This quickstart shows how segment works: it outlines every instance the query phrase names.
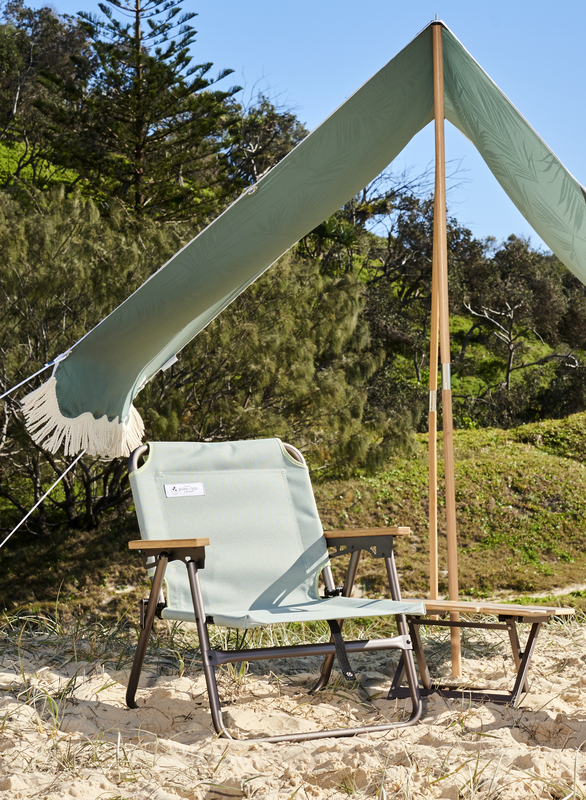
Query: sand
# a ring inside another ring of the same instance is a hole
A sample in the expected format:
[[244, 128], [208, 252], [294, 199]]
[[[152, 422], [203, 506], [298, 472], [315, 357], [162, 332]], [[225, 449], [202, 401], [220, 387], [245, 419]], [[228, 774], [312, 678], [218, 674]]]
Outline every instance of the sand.
[[[202, 674], [161, 674], [152, 670], [141, 679], [137, 710], [126, 709], [124, 698], [128, 670], [116, 670], [113, 663], [83, 662], [79, 652], [66, 663], [55, 664], [51, 649], [42, 644], [17, 646], [5, 651], [0, 670], [0, 800], [78, 798], [85, 800], [206, 798], [212, 800], [229, 797], [286, 798], [494, 798], [582, 798], [586, 796], [586, 756], [580, 751], [586, 740], [586, 626], [575, 623], [546, 626], [539, 639], [531, 673], [531, 687], [518, 710], [494, 704], [475, 705], [434, 695], [425, 701], [424, 719], [416, 726], [383, 734], [295, 743], [228, 742], [214, 736]], [[392, 668], [388, 655], [372, 656], [370, 662], [355, 663], [373, 701], [366, 702], [342, 684], [316, 698], [306, 693], [316, 676], [317, 662], [294, 663], [284, 674], [276, 661], [247, 674], [225, 673], [220, 680], [227, 722], [235, 735], [274, 733], [397, 718], [406, 704], [386, 700], [385, 686]], [[464, 652], [464, 669], [469, 680], [503, 688], [512, 685], [513, 667], [506, 641], [496, 632], [477, 640], [471, 634]], [[435, 669], [446, 668], [447, 645], [429, 639], [427, 646]]]

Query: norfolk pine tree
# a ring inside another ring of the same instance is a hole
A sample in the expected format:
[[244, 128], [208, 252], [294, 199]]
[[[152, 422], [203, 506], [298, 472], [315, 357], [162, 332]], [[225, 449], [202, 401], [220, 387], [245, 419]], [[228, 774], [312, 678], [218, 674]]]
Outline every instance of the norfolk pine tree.
[[109, 0], [98, 5], [103, 17], [84, 12], [78, 14], [97, 61], [96, 69], [87, 57], [73, 57], [76, 68], [74, 80], [65, 80], [48, 75], [45, 80], [54, 87], [55, 98], [38, 104], [49, 119], [49, 135], [61, 164], [76, 171], [96, 194], [109, 202], [114, 198], [140, 217], [145, 215], [164, 220], [186, 218], [204, 220], [218, 210], [225, 195], [234, 189], [227, 182], [226, 134], [235, 120], [226, 103], [239, 88], [234, 87], [221, 91], [211, 87], [232, 72], [224, 69], [215, 79], [209, 75], [212, 64], [193, 65], [189, 54], [196, 32], [189, 23], [196, 13], [181, 13], [180, 0]]

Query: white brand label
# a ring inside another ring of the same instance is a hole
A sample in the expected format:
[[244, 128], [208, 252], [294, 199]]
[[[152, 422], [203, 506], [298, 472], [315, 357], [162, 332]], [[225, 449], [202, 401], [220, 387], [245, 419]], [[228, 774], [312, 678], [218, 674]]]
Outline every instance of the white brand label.
[[205, 492], [203, 483], [176, 483], [172, 484], [166, 484], [164, 485], [166, 497], [198, 496], [205, 495]]

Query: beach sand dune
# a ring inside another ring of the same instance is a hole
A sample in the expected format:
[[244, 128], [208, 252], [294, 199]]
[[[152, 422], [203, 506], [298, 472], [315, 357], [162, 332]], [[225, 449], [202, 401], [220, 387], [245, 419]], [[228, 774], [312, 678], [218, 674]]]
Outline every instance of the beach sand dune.
[[[215, 800], [228, 797], [287, 798], [471, 798], [501, 800], [524, 798], [586, 798], [586, 758], [581, 749], [586, 740], [586, 625], [573, 623], [552, 625], [540, 634], [531, 675], [531, 689], [518, 710], [493, 704], [479, 705], [432, 696], [425, 701], [425, 717], [417, 726], [384, 734], [298, 743], [227, 742], [214, 736], [202, 674], [164, 675], [151, 664], [141, 680], [136, 711], [127, 709], [124, 700], [128, 669], [119, 670], [110, 662], [83, 661], [83, 651], [55, 664], [54, 650], [40, 639], [17, 643], [4, 651], [0, 674], [0, 800], [76, 798], [83, 800], [175, 800], [179, 798]], [[317, 673], [317, 663], [294, 663], [282, 672], [283, 662], [273, 662], [248, 673], [233, 672], [219, 676], [227, 723], [234, 735], [257, 735], [352, 725], [361, 719], [399, 718], [404, 704], [387, 701], [385, 689], [393, 666], [386, 655], [356, 665], [372, 699], [369, 703], [340, 683], [316, 698], [306, 694]], [[505, 643], [496, 634], [484, 635], [482, 641], [467, 640], [464, 655], [465, 672], [470, 681], [503, 688], [512, 684], [513, 666]], [[446, 669], [449, 644], [428, 639], [429, 655], [436, 669]]]

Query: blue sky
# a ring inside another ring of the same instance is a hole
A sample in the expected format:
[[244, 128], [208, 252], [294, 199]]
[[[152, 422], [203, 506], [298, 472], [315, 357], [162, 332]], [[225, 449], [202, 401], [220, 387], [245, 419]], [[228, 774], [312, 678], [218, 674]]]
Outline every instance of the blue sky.
[[[188, 0], [182, 8], [199, 13], [193, 24], [199, 33], [192, 53], [197, 63], [212, 61], [216, 69], [231, 67], [235, 73], [227, 81], [244, 86], [246, 97], [260, 89], [294, 111], [311, 130], [411, 40], [437, 13], [580, 182], [586, 185], [586, 59], [584, 55], [584, 1], [560, 0], [554, 3], [537, 0], [493, 0], [488, 4], [469, 0], [372, 0], [368, 3], [345, 0], [298, 0], [292, 3], [264, 0]], [[473, 146], [447, 123], [446, 157], [460, 164], [459, 185], [449, 193], [448, 209], [478, 237], [495, 236], [499, 241], [512, 233], [528, 237], [535, 247], [545, 246], [501, 190]], [[433, 132], [430, 125], [400, 154], [393, 167], [399, 172], [408, 167], [417, 176], [433, 160]], [[98, 11], [97, 1], [57, 0], [49, 4], [61, 12]], [[48, 4], [35, 0], [28, 3], [36, 7]]]

